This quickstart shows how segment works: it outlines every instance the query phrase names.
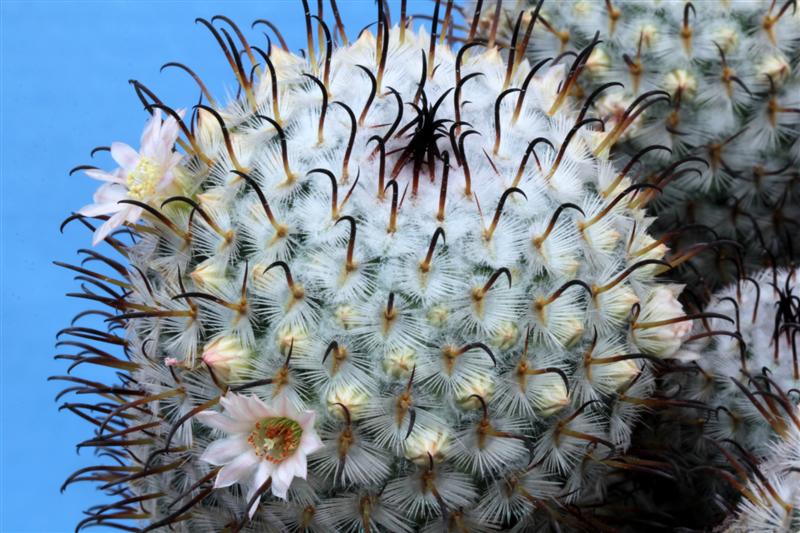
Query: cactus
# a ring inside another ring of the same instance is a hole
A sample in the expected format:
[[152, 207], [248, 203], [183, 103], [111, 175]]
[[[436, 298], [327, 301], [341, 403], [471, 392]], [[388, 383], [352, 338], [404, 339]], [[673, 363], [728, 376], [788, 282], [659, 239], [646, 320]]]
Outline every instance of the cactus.
[[[714, 294], [705, 309], [703, 320], [696, 323], [693, 338], [683, 349], [698, 354], [694, 361], [672, 365], [661, 373], [662, 395], [674, 399], [673, 408], [660, 411], [657, 416], [646, 421], [650, 429], [635, 435], [634, 445], [648, 450], [653, 456], [676, 461], [676, 474], [686, 479], [683, 490], [669, 499], [670, 510], [657, 501], [664, 496], [655, 487], [651, 498], [640, 501], [640, 505], [673, 515], [687, 514], [706, 527], [722, 523], [721, 528], [732, 521], [731, 510], [737, 505], [763, 505], [772, 497], [755, 491], [756, 497], [745, 489], [751, 470], [760, 462], [767, 462], [780, 442], [794, 437], [799, 383], [796, 332], [800, 316], [796, 299], [798, 270], [770, 269], [748, 276]], [[800, 490], [796, 476], [779, 474], [780, 484], [789, 493]]]
[[[608, 161], [590, 153], [605, 138], [583, 106], [567, 95], [590, 48], [570, 67], [535, 68], [520, 58], [504, 60], [496, 49], [450, 48], [444, 39], [451, 13], [437, 2], [430, 33], [410, 27], [403, 2], [400, 24], [392, 27], [379, 1], [377, 35], [366, 31], [350, 43], [334, 2], [335, 30], [305, 10], [309, 44], [304, 57], [273, 45], [266, 52], [251, 44], [229, 18], [200, 19], [221, 45], [239, 85], [239, 96], [224, 104], [214, 99], [193, 69], [173, 62], [197, 81], [206, 100], [188, 112], [171, 108], [140, 82], [132, 83], [150, 115], [139, 150], [118, 142], [108, 148], [119, 169], [80, 168], [103, 182], [93, 202], [68, 219], [94, 230], [94, 241], [110, 252], [85, 251], [97, 267], [61, 264], [80, 273], [84, 292], [74, 294], [108, 309], [87, 311], [63, 333], [80, 352], [66, 357], [76, 366], [93, 364], [119, 371], [110, 384], [64, 375], [68, 390], [98, 397], [97, 404], [71, 400], [64, 406], [94, 423], [96, 432], [82, 446], [103, 449], [106, 462], [66, 481], [97, 480], [116, 502], [92, 511], [79, 527], [102, 524], [125, 529], [363, 531], [474, 531], [546, 529], [552, 521], [581, 530], [592, 522], [571, 504], [598, 499], [613, 465], [624, 461], [632, 430], [653, 388], [653, 360], [680, 357], [692, 324], [675, 298], [680, 289], [655, 277], [684, 260], [648, 235], [645, 207], [654, 187], [634, 184]], [[88, 321], [100, 317], [108, 330]]]
[[[759, 457], [763, 456], [773, 436], [782, 432], [781, 417], [769, 416], [760, 395], [769, 390], [792, 391], [800, 387], [800, 365], [795, 337], [800, 311], [796, 301], [798, 270], [766, 270], [716, 293], [706, 309], [710, 314], [726, 318], [709, 318], [701, 330], [705, 332], [724, 332], [700, 339], [687, 348], [703, 353], [695, 363], [695, 370], [681, 381], [686, 397], [700, 401], [717, 411], [705, 424], [704, 431], [707, 436], [719, 442], [730, 440], [736, 442], [749, 452]], [[794, 395], [783, 397], [797, 403]]]
[[[681, 279], [692, 285], [704, 280], [714, 290], [736, 279], [737, 269], [780, 265], [797, 256], [790, 237], [797, 231], [800, 128], [800, 79], [797, 60], [800, 47], [800, 13], [793, 0], [705, 2], [623, 0], [546, 2], [507, 0], [501, 4], [491, 1], [474, 1], [463, 6], [471, 29], [467, 41], [480, 37], [516, 48], [516, 55], [525, 50], [534, 62], [582, 49], [596, 37], [602, 40], [585, 63], [584, 85], [574, 91], [594, 95], [596, 107], [607, 128], [625, 127], [616, 138], [616, 151], [622, 159], [642, 153], [647, 164], [641, 179], [661, 185], [665, 192], [651, 204], [657, 220], [652, 229], [657, 236], [669, 236], [683, 247], [733, 238], [737, 244], [716, 245], [715, 253], [703, 252], [681, 268]], [[641, 115], [631, 103], [647, 94], [669, 96], [669, 102], [654, 103]], [[647, 146], [660, 148], [643, 153]], [[682, 225], [690, 231], [676, 232]]]
[[[789, 533], [800, 529], [800, 453], [800, 419], [796, 408], [787, 413], [776, 413], [786, 426], [785, 434], [770, 446], [766, 457], [760, 464], [752, 466], [753, 471], [747, 484], [741, 488], [742, 498], [730, 520], [719, 528], [726, 533], [743, 533], [753, 531], [761, 531], [773, 533]], [[740, 472], [747, 472], [743, 461], [738, 464]]]

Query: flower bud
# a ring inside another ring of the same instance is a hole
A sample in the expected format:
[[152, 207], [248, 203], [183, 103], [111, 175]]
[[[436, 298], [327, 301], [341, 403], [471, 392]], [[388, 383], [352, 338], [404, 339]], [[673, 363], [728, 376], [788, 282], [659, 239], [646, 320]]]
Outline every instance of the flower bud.
[[595, 298], [595, 304], [598, 310], [606, 320], [617, 321], [623, 321], [629, 316], [632, 306], [639, 302], [639, 298], [630, 286], [626, 284], [621, 284], [605, 292], [598, 294]]
[[515, 345], [519, 337], [519, 329], [516, 324], [509, 322], [503, 322], [500, 326], [494, 333], [492, 337], [492, 344], [501, 350], [509, 350]]
[[613, 390], [619, 392], [623, 391], [641, 371], [641, 370], [635, 359], [628, 359], [611, 363], [595, 365], [592, 366], [592, 381], [597, 382], [601, 382], [609, 391]]
[[569, 404], [570, 400], [568, 391], [563, 381], [558, 376], [546, 375], [542, 375], [539, 380], [541, 384], [536, 387], [535, 403], [537, 412], [542, 416], [549, 416], [559, 411]]
[[562, 335], [559, 336], [559, 339], [565, 347], [571, 346], [582, 337], [585, 328], [582, 321], [575, 319], [576, 320], [569, 319], [571, 320], [565, 320], [562, 326]]
[[215, 339], [205, 345], [202, 355], [203, 362], [213, 369], [216, 374], [224, 379], [229, 379], [248, 366], [250, 354], [248, 350], [244, 348], [236, 337], [232, 336], [222, 336]]
[[643, 50], [648, 50], [654, 47], [659, 37], [659, 29], [655, 24], [649, 23], [641, 25], [637, 33], [639, 36]]
[[471, 410], [480, 408], [481, 404], [476, 395], [482, 397], [485, 402], [489, 401], [493, 395], [495, 390], [495, 384], [493, 379], [487, 375], [471, 377], [465, 384], [456, 391], [456, 400], [459, 406], [467, 410]]
[[783, 83], [789, 75], [791, 71], [791, 67], [783, 55], [775, 54], [766, 57], [757, 67], [758, 78], [761, 80], [771, 79], [774, 84], [779, 85]]
[[608, 54], [600, 47], [596, 47], [592, 52], [587, 59], [585, 67], [591, 74], [597, 75], [604, 74], [608, 69], [610, 65], [610, 60]]
[[212, 259], [207, 259], [195, 267], [190, 276], [198, 288], [208, 289], [207, 288], [219, 289], [225, 285], [227, 281], [226, 272], [226, 263]]
[[663, 88], [673, 97], [680, 93], [682, 99], [690, 99], [694, 97], [697, 89], [697, 81], [696, 77], [685, 69], [675, 69], [666, 75], [663, 82]]
[[739, 31], [735, 28], [729, 26], [725, 26], [718, 29], [715, 33], [713, 41], [715, 43], [727, 54], [733, 52], [738, 47], [739, 41]]
[[224, 195], [218, 191], [211, 191], [202, 193], [196, 195], [198, 201], [203, 207], [212, 209], [217, 208], [224, 208], [226, 204], [226, 199]]
[[449, 316], [449, 309], [442, 305], [436, 305], [429, 310], [427, 317], [430, 324], [435, 327], [441, 327], [445, 325]]
[[211, 113], [202, 108], [198, 108], [195, 129], [195, 139], [201, 149], [205, 152], [212, 152], [223, 140], [222, 132], [216, 119]]
[[[645, 232], [640, 232], [636, 237], [632, 250], [648, 250], [635, 256], [637, 260], [662, 259], [670, 249], [665, 244], [661, 243], [653, 246], [656, 240]], [[662, 267], [656, 266], [646, 266], [637, 270], [637, 272], [643, 271], [646, 275], [650, 276], [654, 275], [652, 271]]]
[[416, 364], [417, 358], [416, 352], [409, 347], [403, 347], [389, 352], [384, 356], [383, 363], [383, 370], [390, 376], [397, 379], [403, 378], [407, 378]]
[[587, 17], [591, 15], [595, 7], [592, 2], [587, 1], [583, 0], [579, 0], [572, 5], [571, 13], [573, 17], [579, 18], [583, 17]]
[[369, 395], [361, 389], [350, 385], [340, 385], [331, 389], [328, 394], [326, 400], [328, 412], [342, 419], [346, 416], [341, 406], [345, 407], [349, 413], [352, 420], [358, 419], [364, 408], [369, 401]]
[[306, 354], [309, 347], [309, 339], [308, 332], [302, 326], [283, 326], [277, 333], [277, 342], [280, 352], [285, 355], [288, 355], [290, 347], [294, 356]]
[[633, 342], [642, 352], [664, 358], [670, 358], [679, 350], [684, 340], [692, 329], [692, 322], [688, 320], [671, 322], [675, 319], [681, 319], [685, 314], [682, 306], [676, 297], [681, 291], [683, 287], [674, 284], [655, 288], [649, 295], [642, 308], [631, 332]]
[[356, 316], [356, 310], [350, 305], [344, 304], [339, 306], [335, 309], [334, 314], [337, 322], [343, 329], [348, 330], [352, 328], [355, 324]]
[[[621, 91], [606, 94], [599, 98], [596, 105], [598, 113], [602, 117], [606, 124], [606, 131], [610, 131], [620, 123], [627, 119], [626, 112], [634, 99], [628, 96]], [[634, 118], [633, 122], [626, 128], [620, 139], [628, 139], [637, 134], [643, 121], [643, 117], [641, 115]], [[605, 136], [596, 136], [601, 139]]]
[[420, 428], [414, 430], [406, 441], [405, 457], [421, 466], [428, 465], [431, 456], [435, 462], [443, 460], [450, 444], [450, 439], [448, 434], [445, 429]]

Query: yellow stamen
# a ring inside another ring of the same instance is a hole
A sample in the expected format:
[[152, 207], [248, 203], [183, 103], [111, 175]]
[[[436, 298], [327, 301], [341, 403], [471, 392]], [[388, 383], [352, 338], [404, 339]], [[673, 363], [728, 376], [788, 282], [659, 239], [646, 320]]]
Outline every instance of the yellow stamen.
[[141, 157], [135, 169], [129, 173], [126, 179], [126, 183], [129, 197], [138, 200], [145, 200], [154, 195], [158, 184], [162, 176], [160, 165], [151, 159], [145, 157]]

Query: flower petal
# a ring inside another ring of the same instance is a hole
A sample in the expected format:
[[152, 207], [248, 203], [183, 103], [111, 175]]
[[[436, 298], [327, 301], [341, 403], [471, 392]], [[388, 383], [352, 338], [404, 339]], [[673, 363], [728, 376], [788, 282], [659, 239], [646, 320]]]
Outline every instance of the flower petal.
[[283, 478], [277, 477], [277, 470], [273, 472], [272, 478], [271, 489], [273, 495], [278, 498], [285, 500], [287, 499], [287, 493], [291, 483], [291, 479], [294, 477], [290, 478], [288, 483], [285, 482]]
[[163, 122], [159, 140], [165, 145], [172, 147], [174, 144], [178, 136], [179, 128], [178, 122], [171, 116]]
[[220, 402], [227, 414], [233, 418], [247, 421], [252, 424], [263, 418], [273, 416], [280, 416], [275, 409], [271, 408], [255, 395], [248, 395], [229, 393], [222, 397]]
[[101, 181], [123, 184], [125, 183], [125, 179], [123, 177], [97, 169], [89, 169], [84, 171], [85, 174], [91, 178]]
[[124, 204], [119, 204], [115, 201], [111, 202], [106, 202], [89, 204], [81, 208], [78, 212], [80, 215], [91, 217], [108, 214], [115, 213], [122, 209], [129, 207]]
[[142, 154], [148, 156], [152, 155], [157, 144], [161, 129], [161, 111], [154, 108], [153, 114], [149, 121], [147, 122], [140, 141]]
[[298, 450], [292, 457], [287, 460], [292, 462], [292, 466], [294, 474], [294, 477], [298, 477], [303, 479], [307, 479], [307, 457], [303, 452]]
[[237, 435], [225, 438], [214, 441], [208, 446], [199, 459], [214, 465], [223, 465], [232, 461], [238, 456], [250, 450], [250, 446], [242, 435]]
[[171, 170], [181, 162], [185, 155], [180, 152], [175, 151], [170, 154], [170, 156], [165, 164], [166, 168]]
[[252, 413], [251, 414], [249, 407], [249, 403], [244, 395], [243, 395], [230, 392], [221, 397], [220, 402], [226, 414], [235, 420], [246, 421], [252, 424], [259, 418]]
[[316, 412], [311, 410], [300, 412], [296, 418], [297, 421], [301, 426], [304, 430], [311, 428], [313, 429], [315, 424]]
[[287, 398], [286, 394], [281, 394], [277, 400], [277, 405], [276, 407], [277, 415], [297, 420], [297, 414], [291, 405]]
[[96, 203], [113, 202], [117, 202], [128, 197], [127, 188], [122, 185], [115, 183], [105, 183], [98, 188], [93, 195], [93, 199]]
[[128, 208], [126, 212], [125, 220], [132, 224], [134, 224], [138, 222], [142, 215], [143, 209], [138, 206], [127, 204], [122, 204], [127, 206]]
[[[273, 465], [266, 461], [261, 461], [254, 475], [246, 496], [248, 502], [252, 499], [256, 492], [272, 474], [273, 469]], [[251, 520], [257, 509], [260, 499], [260, 498], [251, 505], [248, 511], [248, 515]]]
[[175, 179], [175, 174], [172, 168], [166, 165], [162, 165], [162, 173], [157, 184], [156, 189], [159, 192], [163, 192], [166, 188], [170, 186]]
[[229, 486], [253, 474], [253, 472], [260, 460], [253, 451], [249, 451], [240, 455], [235, 459], [220, 470], [215, 481], [214, 488], [220, 488]]
[[280, 463], [275, 469], [272, 474], [273, 487], [277, 486], [284, 495], [279, 497], [285, 498], [285, 492], [291, 486], [292, 482], [295, 477], [307, 479], [307, 459], [305, 455], [297, 451], [293, 456]]
[[99, 227], [97, 229], [94, 233], [92, 243], [95, 246], [104, 240], [109, 233], [121, 225], [124, 221], [128, 211], [127, 206], [125, 206], [126, 208], [121, 210], [116, 213]]
[[255, 395], [252, 395], [246, 398], [247, 404], [249, 412], [257, 419], [277, 416], [275, 410], [269, 407], [268, 405]]
[[303, 453], [308, 456], [323, 447], [323, 443], [313, 427], [306, 429], [304, 429], [298, 451]]
[[140, 159], [140, 154], [127, 144], [119, 142], [115, 142], [111, 144], [110, 150], [112, 158], [123, 168], [129, 171], [133, 171], [136, 167]]
[[196, 414], [195, 418], [202, 423], [210, 427], [230, 434], [237, 433], [244, 433], [249, 431], [252, 424], [248, 421], [235, 420], [219, 412], [207, 410]]

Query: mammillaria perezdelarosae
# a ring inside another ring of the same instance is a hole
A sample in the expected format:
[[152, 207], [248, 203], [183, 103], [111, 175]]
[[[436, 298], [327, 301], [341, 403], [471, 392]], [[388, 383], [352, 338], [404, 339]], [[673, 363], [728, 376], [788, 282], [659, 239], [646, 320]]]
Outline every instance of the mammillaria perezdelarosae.
[[[376, 36], [367, 30], [350, 42], [332, 1], [335, 24], [329, 27], [306, 9], [307, 55], [252, 45], [229, 18], [201, 20], [219, 42], [233, 70], [241, 94], [228, 103], [217, 102], [193, 70], [173, 62], [197, 80], [206, 101], [185, 112], [173, 110], [140, 82], [132, 83], [151, 117], [139, 151], [115, 143], [109, 150], [121, 168], [108, 173], [90, 168], [91, 177], [107, 180], [91, 206], [69, 218], [93, 229], [102, 246], [85, 253], [111, 270], [74, 266], [84, 282], [80, 296], [108, 309], [88, 312], [105, 319], [109, 331], [77, 323], [61, 332], [81, 342], [74, 365], [95, 364], [120, 370], [113, 385], [61, 376], [99, 401], [65, 404], [95, 424], [95, 435], [81, 445], [104, 449], [108, 461], [91, 474], [118, 502], [91, 512], [81, 526], [125, 522], [134, 529], [362, 531], [475, 531], [547, 528], [552, 522], [581, 529], [593, 524], [570, 504], [598, 497], [602, 477], [624, 460], [632, 429], [653, 387], [652, 361], [682, 356], [681, 344], [692, 328], [676, 299], [679, 287], [661, 283], [656, 276], [688, 259], [650, 237], [644, 208], [659, 190], [651, 185], [632, 185], [627, 172], [591, 152], [611, 131], [568, 95], [593, 48], [546, 68], [472, 44], [453, 49], [444, 41], [453, 3], [436, 3], [431, 31], [412, 29], [403, 1], [399, 24], [392, 26], [379, 2]], [[124, 354], [110, 354], [105, 345], [120, 346]]]

